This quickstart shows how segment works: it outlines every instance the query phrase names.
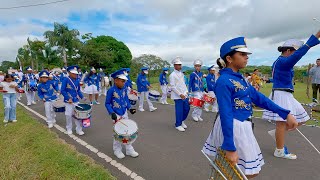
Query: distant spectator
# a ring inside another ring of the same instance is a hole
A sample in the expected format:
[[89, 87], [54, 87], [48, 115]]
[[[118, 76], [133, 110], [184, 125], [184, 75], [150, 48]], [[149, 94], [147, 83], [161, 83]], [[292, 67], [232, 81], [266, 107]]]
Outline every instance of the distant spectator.
[[254, 69], [254, 71], [251, 77], [252, 81], [252, 84], [256, 89], [257, 90], [259, 91], [261, 86], [261, 79], [259, 75], [259, 71], [258, 69]]
[[319, 57], [316, 61], [316, 66], [314, 66], [310, 69], [309, 74], [310, 79], [311, 79], [313, 94], [313, 101], [317, 100], [317, 96], [318, 90], [320, 93], [320, 59]]

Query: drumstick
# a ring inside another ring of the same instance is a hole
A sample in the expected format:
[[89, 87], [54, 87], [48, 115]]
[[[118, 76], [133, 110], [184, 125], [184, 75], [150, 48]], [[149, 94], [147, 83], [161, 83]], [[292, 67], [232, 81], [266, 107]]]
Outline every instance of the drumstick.
[[119, 120], [116, 122], [119, 122], [123, 124], [124, 126], [128, 127], [125, 123]]
[[81, 108], [79, 109], [84, 109], [84, 108], [74, 103], [75, 106]]

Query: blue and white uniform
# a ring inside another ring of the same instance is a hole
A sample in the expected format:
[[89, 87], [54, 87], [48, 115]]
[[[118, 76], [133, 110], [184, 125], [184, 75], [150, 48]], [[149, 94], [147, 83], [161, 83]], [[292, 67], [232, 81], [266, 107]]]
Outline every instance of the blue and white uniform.
[[137, 82], [137, 89], [139, 93], [139, 111], [144, 111], [143, 105], [144, 101], [144, 97], [146, 98], [149, 108], [150, 111], [153, 111], [157, 109], [157, 108], [154, 107], [152, 103], [149, 99], [149, 90], [150, 84], [147, 79], [146, 75], [148, 72], [148, 68], [144, 67], [140, 69], [142, 72], [138, 75]]
[[[55, 117], [55, 113], [53, 107], [53, 100], [54, 102], [57, 98], [57, 94], [56, 96], [55, 92], [59, 91], [58, 86], [58, 84], [51, 80], [46, 81], [48, 82], [40, 82], [40, 84], [38, 86], [38, 95], [40, 99], [44, 101], [45, 110], [46, 118], [47, 118], [46, 121], [50, 129], [51, 128], [52, 128], [54, 123], [56, 122]], [[49, 77], [49, 73], [46, 71], [42, 71], [39, 73], [39, 77]]]
[[98, 74], [96, 73], [92, 73], [94, 74], [89, 73], [84, 79], [84, 84], [85, 82], [86, 86], [83, 91], [84, 93], [89, 94], [99, 94], [100, 88], [100, 78]]
[[[294, 72], [293, 68], [298, 61], [306, 54], [311, 47], [315, 46], [320, 43], [320, 41], [313, 34], [304, 45], [303, 42], [296, 40], [290, 40], [285, 43], [284, 46], [291, 46], [297, 49], [293, 54], [287, 57], [281, 56], [274, 62], [272, 66], [273, 84], [272, 92], [269, 97], [274, 102], [280, 106], [287, 108], [291, 111], [290, 113], [295, 117], [298, 122], [304, 122], [310, 119], [309, 115], [307, 113], [301, 104], [295, 99], [293, 95], [294, 89], [293, 84]], [[264, 111], [262, 118], [277, 121], [286, 121], [285, 119], [274, 113], [270, 111]]]
[[[185, 123], [184, 122], [188, 116], [190, 109], [189, 101], [188, 96], [188, 90], [184, 79], [184, 75], [181, 70], [174, 69], [174, 71], [169, 75], [169, 79], [171, 91], [171, 99], [174, 100], [175, 104], [175, 119], [176, 117], [175, 125], [176, 129], [183, 132], [187, 127]], [[172, 62], [172, 64], [176, 64], [180, 65], [182, 64], [181, 60], [182, 58], [180, 57], [176, 57]], [[183, 95], [187, 98], [183, 99], [181, 98], [180, 95]]]
[[168, 104], [167, 101], [168, 85], [168, 83], [166, 75], [168, 74], [168, 70], [169, 70], [168, 68], [164, 68], [162, 69], [163, 71], [159, 76], [159, 81], [162, 93], [162, 98], [161, 96], [160, 102], [163, 104]]
[[[76, 125], [76, 133], [83, 136], [84, 132], [82, 130], [82, 125], [80, 121], [74, 118], [73, 117], [74, 110], [75, 108], [75, 104], [79, 103], [80, 99], [83, 99], [84, 97], [80, 90], [80, 83], [77, 77], [74, 79], [68, 76], [69, 77], [64, 78], [62, 82], [61, 89], [61, 94], [63, 95], [65, 104], [66, 126], [67, 132], [68, 134], [72, 134], [72, 119], [73, 119]], [[78, 72], [77, 70], [78, 66], [69, 66], [67, 69], [68, 72], [75, 74], [79, 73]], [[69, 98], [70, 100], [71, 98], [72, 102], [73, 103], [68, 103]]]
[[[189, 92], [193, 94], [191, 95], [196, 98], [201, 99], [203, 98], [203, 91], [204, 91], [202, 79], [203, 78], [203, 74], [200, 70], [199, 72], [195, 71], [190, 74], [189, 83]], [[202, 112], [202, 108], [199, 107], [195, 107], [192, 113], [192, 118], [193, 116], [194, 121], [198, 121], [198, 120], [202, 121], [203, 119], [201, 118]], [[202, 61], [198, 60], [196, 60], [195, 62], [194, 60], [194, 65], [198, 65], [202, 66]]]
[[[22, 80], [25, 86], [25, 91], [27, 99], [27, 105], [30, 106], [32, 104], [36, 104], [35, 99], [35, 93], [37, 85], [37, 80], [34, 73], [30, 72], [32, 73], [27, 73], [23, 76]], [[27, 67], [26, 70], [28, 71], [32, 71], [32, 70], [31, 67]]]
[[[121, 88], [119, 88], [115, 85], [114, 84], [107, 92], [105, 103], [105, 106], [109, 115], [112, 115], [114, 112], [117, 116], [117, 120], [120, 121], [123, 119], [128, 119], [128, 115], [127, 110], [130, 110], [131, 106], [128, 97], [127, 91], [127, 87], [125, 86]], [[113, 150], [115, 155], [119, 158], [123, 158], [124, 156], [122, 152], [122, 143], [113, 139]], [[124, 73], [123, 69], [121, 69], [111, 74], [111, 75], [113, 79], [119, 78], [124, 80], [128, 80], [125, 74]], [[137, 157], [138, 154], [134, 149], [132, 145], [133, 141], [132, 143], [129, 143], [125, 144], [126, 151], [126, 155], [134, 153]]]
[[[215, 71], [214, 65], [212, 65], [212, 66], [208, 68], [209, 73], [208, 74], [206, 78], [208, 93], [210, 96], [215, 98], [216, 97], [214, 92], [213, 90], [215, 85], [216, 79], [215, 74], [210, 73], [210, 70], [214, 70]], [[216, 100], [215, 100], [213, 104], [211, 105], [209, 103], [205, 103], [205, 110], [208, 111], [209, 111], [210, 106], [213, 106], [212, 107], [212, 112], [218, 112], [218, 104]]]
[[67, 77], [68, 77], [68, 72], [67, 72], [65, 67], [62, 68], [62, 73], [60, 73], [59, 80], [60, 84], [59, 82], [59, 89], [61, 89], [61, 86], [64, 78]]
[[[252, 117], [252, 103], [265, 109], [278, 113], [282, 118], [286, 118], [290, 111], [282, 108], [274, 103], [269, 99], [252, 87], [239, 72], [235, 72], [230, 68], [224, 68], [219, 71], [220, 75], [213, 90], [216, 95], [220, 113], [216, 120], [213, 128], [203, 147], [205, 153], [211, 156], [216, 156], [217, 149], [220, 148], [227, 151], [237, 151], [238, 157], [239, 155], [238, 165], [245, 175], [249, 175], [258, 174], [264, 164], [264, 160], [259, 146], [253, 133], [252, 128], [251, 115]], [[226, 42], [221, 46], [220, 53], [220, 57], [225, 57], [229, 52], [236, 51], [250, 54], [250, 51], [247, 49], [244, 37], [239, 37]]]

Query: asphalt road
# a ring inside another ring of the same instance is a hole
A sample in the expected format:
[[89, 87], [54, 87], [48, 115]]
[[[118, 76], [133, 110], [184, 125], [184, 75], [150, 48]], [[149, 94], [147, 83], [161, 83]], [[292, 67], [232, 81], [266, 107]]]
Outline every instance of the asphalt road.
[[[170, 105], [154, 104], [159, 109], [154, 112], [149, 112], [147, 107], [145, 107], [146, 112], [138, 112], [133, 115], [129, 114], [129, 118], [137, 122], [139, 129], [139, 136], [133, 145], [135, 149], [141, 155], [137, 158], [126, 157], [120, 161], [113, 155], [112, 144], [113, 125], [104, 105], [104, 95], [100, 99], [101, 105], [94, 105], [92, 115], [92, 127], [84, 129], [85, 135], [80, 138], [82, 139], [146, 179], [159, 180], [163, 179], [170, 180], [193, 180], [208, 179], [209, 169], [209, 165], [207, 161], [200, 151], [213, 125], [214, 113], [203, 112], [203, 122], [195, 122], [191, 120], [191, 116], [185, 121], [188, 127], [187, 132], [178, 132], [174, 127], [174, 106]], [[320, 180], [320, 156], [298, 132], [292, 132], [288, 135], [286, 144], [291, 152], [297, 154], [298, 160], [286, 160], [273, 157], [273, 153], [275, 144], [271, 137], [266, 133], [275, 126], [263, 120], [255, 119], [255, 134], [263, 154], [266, 163], [263, 167], [259, 176], [254, 179], [268, 180], [272, 179], [277, 180], [297, 180], [301, 179], [310, 180]], [[120, 171], [97, 158], [95, 154], [80, 146], [66, 135], [54, 129], [59, 136], [67, 142], [74, 145], [79, 151], [88, 155], [110, 170], [112, 174], [120, 179], [128, 179]], [[298, 129], [314, 144], [316, 148], [320, 149], [320, 128], [303, 126]], [[37, 104], [30, 107], [44, 116], [44, 107], [42, 102], [38, 102]], [[64, 113], [57, 113], [57, 124], [65, 128], [65, 118]], [[26, 103], [25, 96], [21, 102]]]

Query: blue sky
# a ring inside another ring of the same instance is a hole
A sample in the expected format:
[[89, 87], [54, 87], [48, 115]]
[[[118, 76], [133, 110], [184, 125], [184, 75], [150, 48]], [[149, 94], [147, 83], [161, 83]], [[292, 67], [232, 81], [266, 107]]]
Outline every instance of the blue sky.
[[[43, 40], [43, 33], [47, 30], [53, 30], [53, 22], [66, 23], [70, 29], [78, 29], [81, 34], [92, 32], [93, 36], [108, 35], [126, 43], [134, 57], [144, 54], [154, 54], [170, 62], [176, 56], [182, 56], [186, 65], [191, 65], [193, 61], [198, 58], [202, 59], [207, 66], [214, 64], [219, 55], [219, 48], [224, 41], [237, 36], [246, 36], [249, 49], [253, 52], [249, 60], [249, 65], [270, 65], [278, 56], [277, 47], [283, 43], [286, 39], [295, 38], [306, 41], [309, 36], [320, 29], [320, 24], [312, 20], [313, 17], [320, 17], [318, 10], [320, 0], [310, 0], [309, 4], [298, 0], [284, 1], [280, 4], [273, 0], [262, 0], [258, 1], [248, 0], [236, 0], [228, 1], [218, 0], [214, 1], [206, 0], [199, 1], [193, 0], [186, 1], [182, 0], [164, 0], [160, 1], [152, 0], [127, 1], [121, 0], [107, 1], [99, 0], [72, 0], [61, 3], [46, 6], [0, 11], [0, 60], [14, 60], [18, 48], [25, 44], [28, 37]], [[314, 47], [297, 65], [312, 63], [320, 56], [320, 47]], [[7, 7], [45, 2], [50, 0], [28, 0], [23, 2], [14, 0], [2, 3], [1, 7]]]

